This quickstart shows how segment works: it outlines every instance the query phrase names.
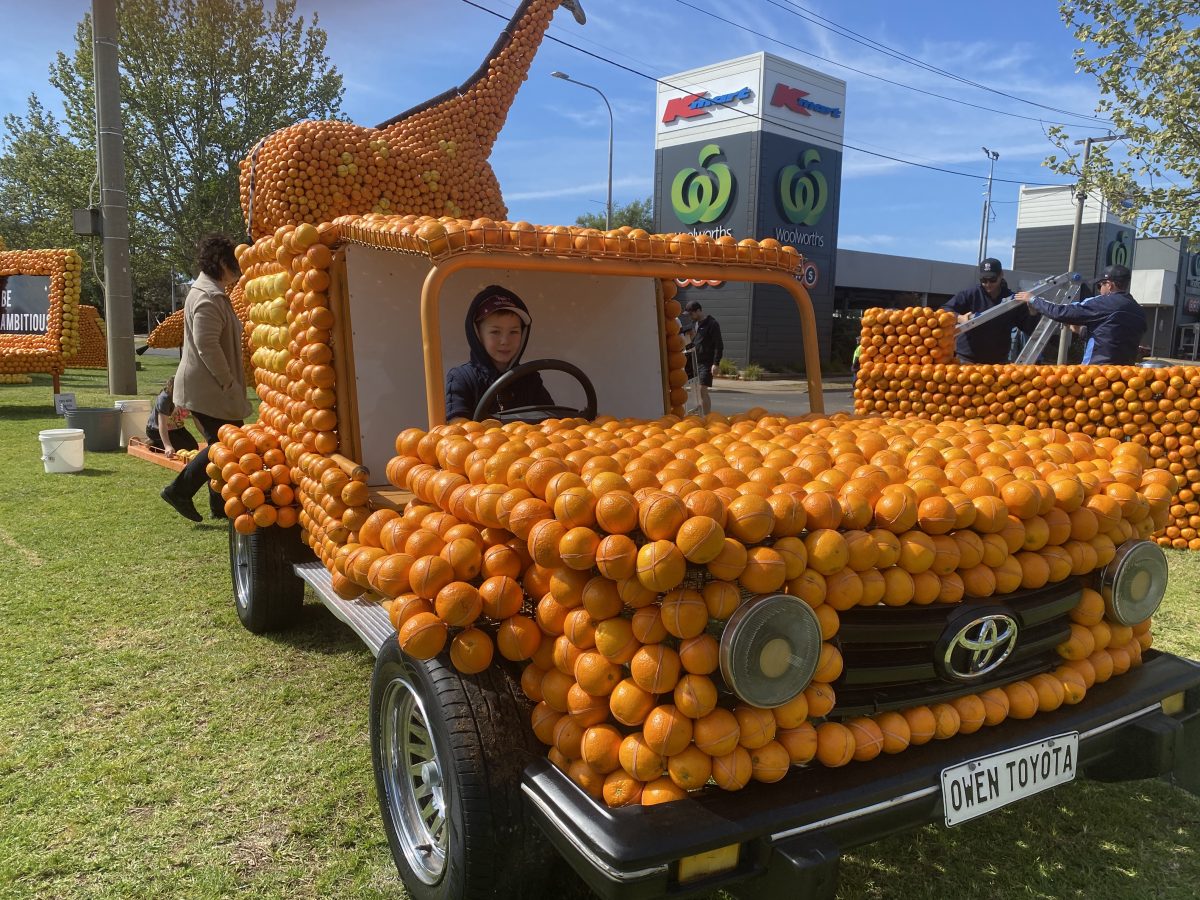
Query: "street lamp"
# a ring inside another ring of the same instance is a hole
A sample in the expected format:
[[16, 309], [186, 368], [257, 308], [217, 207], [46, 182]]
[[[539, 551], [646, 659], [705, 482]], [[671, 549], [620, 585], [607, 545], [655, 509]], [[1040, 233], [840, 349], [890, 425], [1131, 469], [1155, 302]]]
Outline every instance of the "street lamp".
[[998, 151], [990, 150], [983, 146], [982, 149], [989, 159], [989, 171], [986, 194], [983, 209], [983, 220], [981, 224], [981, 231], [978, 263], [983, 261], [987, 254], [987, 248], [994, 164], [999, 157]]
[[610, 104], [603, 92], [593, 85], [576, 80], [565, 73], [560, 71], [553, 71], [551, 75], [562, 80], [591, 89], [600, 95], [607, 109], [609, 118], [608, 159], [608, 170], [606, 216], [606, 230], [611, 229], [612, 225], [612, 195], [613, 173], [613, 116]]

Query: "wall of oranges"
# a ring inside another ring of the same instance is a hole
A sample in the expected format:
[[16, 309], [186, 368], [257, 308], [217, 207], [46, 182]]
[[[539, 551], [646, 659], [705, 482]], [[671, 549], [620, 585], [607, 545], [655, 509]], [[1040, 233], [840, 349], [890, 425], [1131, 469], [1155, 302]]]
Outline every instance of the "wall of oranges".
[[64, 358], [74, 355], [78, 351], [80, 339], [79, 316], [79, 300], [82, 260], [74, 250], [16, 250], [0, 251], [0, 276], [25, 275], [50, 277], [48, 326], [44, 334], [0, 334], [0, 377], [16, 380], [33, 373], [62, 374], [65, 366]]
[[107, 365], [107, 341], [104, 321], [95, 307], [85, 304], [79, 304], [79, 350], [73, 355], [65, 358], [66, 365], [71, 368], [82, 368], [105, 369]]
[[[1146, 447], [1053, 430], [916, 419], [778, 418], [757, 412], [727, 419], [551, 421], [538, 426], [465, 423], [401, 432], [386, 475], [418, 498], [402, 514], [388, 509], [372, 512], [331, 558], [334, 587], [347, 598], [366, 592], [385, 599], [404, 651], [423, 659], [445, 651], [461, 672], [478, 672], [501, 658], [523, 663], [522, 688], [534, 704], [531, 724], [553, 761], [589, 793], [613, 806], [667, 802], [714, 781], [724, 790], [777, 780], [797, 764], [843, 765], [1078, 702], [1092, 685], [1137, 665], [1151, 641], [1149, 620], [1133, 628], [1106, 621], [1101, 596], [1088, 589], [1075, 610], [1059, 669], [999, 689], [868, 717], [839, 719], [834, 685], [843, 667], [835, 642], [841, 612], [858, 606], [946, 604], [1057, 582], [1104, 566], [1122, 540], [1149, 533], [1168, 516], [1167, 497], [1148, 488], [1174, 489], [1173, 476], [1150, 465]], [[785, 590], [813, 607], [825, 639], [813, 684], [773, 711], [719, 698], [716, 637], [723, 622], [748, 595]], [[348, 483], [342, 472], [326, 488]]]
[[1197, 458], [1196, 424], [1200, 417], [1200, 367], [1145, 368], [1130, 366], [985, 365], [963, 366], [942, 362], [953, 357], [953, 325], [943, 329], [939, 343], [927, 353], [907, 352], [901, 334], [911, 328], [928, 329], [948, 312], [921, 309], [869, 311], [863, 316], [863, 359], [855, 389], [855, 408], [858, 413], [921, 416], [933, 422], [970, 419], [1002, 426], [1049, 427], [1109, 440], [1126, 441], [1144, 448], [1152, 465], [1180, 479], [1180, 489], [1169, 498], [1168, 516], [1153, 536], [1160, 544], [1177, 549], [1200, 550], [1200, 462]]

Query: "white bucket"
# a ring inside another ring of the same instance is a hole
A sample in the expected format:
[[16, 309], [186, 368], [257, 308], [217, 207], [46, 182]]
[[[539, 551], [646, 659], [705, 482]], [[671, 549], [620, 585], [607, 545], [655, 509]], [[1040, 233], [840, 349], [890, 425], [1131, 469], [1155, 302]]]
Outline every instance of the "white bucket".
[[130, 437], [146, 438], [146, 433], [145, 429], [149, 414], [153, 406], [153, 401], [145, 399], [115, 401], [114, 406], [122, 412], [121, 424], [120, 447], [126, 447]]
[[70, 473], [82, 471], [84, 464], [84, 430], [76, 428], [41, 430], [39, 435], [42, 451], [41, 457], [46, 473]]

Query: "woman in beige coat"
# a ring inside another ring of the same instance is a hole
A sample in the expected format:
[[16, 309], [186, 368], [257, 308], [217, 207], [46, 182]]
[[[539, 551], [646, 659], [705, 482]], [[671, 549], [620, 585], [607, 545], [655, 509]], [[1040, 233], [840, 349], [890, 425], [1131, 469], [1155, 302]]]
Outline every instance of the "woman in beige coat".
[[[218, 429], [229, 422], [239, 425], [252, 410], [246, 396], [246, 386], [242, 355], [242, 326], [225, 291], [225, 286], [236, 282], [240, 273], [232, 242], [224, 236], [214, 235], [204, 239], [199, 246], [198, 265], [201, 273], [194, 282], [184, 303], [184, 328], [181, 358], [175, 377], [174, 398], [177, 405], [189, 410], [209, 445], [216, 441]], [[190, 461], [177, 478], [161, 491], [161, 497], [187, 519], [197, 522], [203, 520], [193, 503], [194, 494], [207, 482], [208, 448]], [[210, 511], [214, 518], [224, 518], [223, 500], [209, 488]]]

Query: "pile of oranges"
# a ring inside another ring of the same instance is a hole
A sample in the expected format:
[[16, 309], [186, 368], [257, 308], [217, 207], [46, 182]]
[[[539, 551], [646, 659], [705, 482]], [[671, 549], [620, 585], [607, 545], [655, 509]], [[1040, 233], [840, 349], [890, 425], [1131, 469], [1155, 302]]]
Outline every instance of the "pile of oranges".
[[[1079, 701], [1091, 685], [1136, 665], [1151, 641], [1148, 621], [1131, 628], [1107, 621], [1099, 594], [1084, 592], [1057, 671], [949, 702], [840, 721], [833, 685], [843, 670], [835, 639], [842, 611], [856, 607], [946, 604], [1041, 586], [1091, 572], [1112, 558], [1116, 545], [1165, 521], [1175, 477], [1150, 465], [1144, 446], [1057, 431], [909, 419], [777, 418], [757, 411], [730, 419], [552, 420], [541, 425], [468, 423], [402, 431], [386, 475], [417, 498], [403, 511], [371, 511], [328, 560], [337, 590], [347, 597], [369, 591], [385, 599], [403, 650], [420, 659], [447, 652], [463, 673], [479, 672], [499, 657], [526, 663], [520, 684], [535, 705], [531, 724], [554, 761], [587, 792], [613, 806], [674, 800], [712, 780], [725, 789], [782, 778], [794, 764], [840, 765]], [[747, 596], [785, 591], [814, 609], [825, 640], [812, 684], [785, 705], [771, 711], [721, 699], [715, 633]]]
[[862, 321], [860, 366], [877, 364], [928, 365], [954, 361], [956, 316], [953, 312], [923, 307], [901, 309], [869, 309], [864, 312]]
[[224, 425], [218, 432], [219, 441], [210, 448], [207, 472], [224, 501], [224, 511], [239, 533], [248, 534], [260, 527], [278, 526], [289, 527], [296, 525], [298, 514], [294, 491], [291, 485], [291, 471], [277, 436], [259, 423], [244, 426]]
[[554, 255], [619, 256], [625, 258], [749, 264], [758, 267], [775, 267], [793, 273], [803, 265], [803, 258], [795, 249], [772, 238], [739, 240], [727, 235], [716, 238], [703, 234], [680, 233], [654, 234], [625, 225], [608, 231], [576, 226], [543, 226], [523, 222], [496, 221], [490, 218], [463, 219], [446, 216], [391, 215], [373, 214], [357, 217], [344, 217], [338, 223], [346, 240], [425, 254], [437, 260], [458, 251], [484, 249], [497, 251], [549, 253]]
[[336, 121], [304, 121], [276, 132], [261, 142], [241, 164], [240, 184], [242, 205], [253, 237], [268, 235], [281, 225], [307, 221], [332, 221], [341, 215], [403, 211], [434, 216], [487, 216], [500, 221], [507, 214], [498, 183], [488, 161], [490, 151], [560, 0], [531, 0], [507, 26], [500, 48], [474, 81], [431, 102], [386, 128], [374, 129]]
[[82, 260], [74, 250], [42, 250], [0, 251], [0, 276], [49, 276], [49, 304], [47, 326], [44, 333], [28, 334], [0, 334], [0, 376], [21, 376], [33, 373], [61, 374], [64, 370], [64, 358], [74, 355], [80, 349], [79, 302]]
[[[1172, 494], [1167, 517], [1153, 534], [1160, 544], [1178, 549], [1200, 550], [1200, 468], [1196, 428], [1200, 418], [1200, 369], [1194, 367], [1146, 368], [1127, 366], [975, 365], [874, 363], [862, 365], [855, 390], [855, 406], [858, 413], [920, 416], [935, 423], [954, 420], [976, 420], [989, 424], [1059, 429], [1063, 431], [1129, 442], [1142, 448], [1151, 464], [1179, 480], [1178, 492]], [[880, 335], [879, 316], [873, 316], [872, 340]], [[869, 311], [890, 316], [894, 311]]]
[[[209, 474], [213, 488], [226, 499], [227, 511], [239, 532], [249, 533], [260, 527], [302, 525], [314, 545], [339, 546], [366, 516], [366, 484], [358, 480], [353, 487], [341, 483], [327, 492], [323, 482], [331, 485], [336, 476], [323, 477], [334, 462], [339, 445], [331, 329], [334, 322], [328, 294], [332, 243], [338, 232], [331, 226], [284, 226], [274, 235], [236, 249], [243, 277], [232, 297], [251, 324], [247, 336], [256, 392], [260, 398], [259, 422], [243, 432], [232, 428], [219, 436], [218, 445], [236, 466], [231, 468], [210, 458]], [[239, 473], [247, 478], [257, 478], [263, 499], [256, 493], [245, 496], [247, 488], [238, 477]], [[279, 455], [268, 463], [267, 451]], [[307, 488], [297, 496], [297, 486]]]
[[107, 340], [104, 322], [96, 308], [86, 304], [79, 304], [79, 326], [80, 338], [78, 352], [66, 359], [66, 364], [71, 368], [88, 368], [103, 369], [107, 367]]

